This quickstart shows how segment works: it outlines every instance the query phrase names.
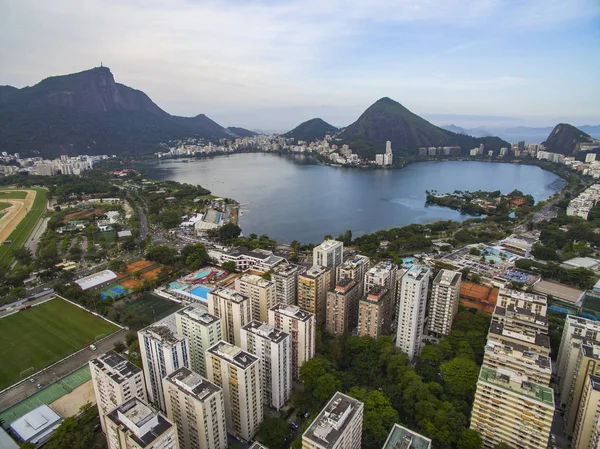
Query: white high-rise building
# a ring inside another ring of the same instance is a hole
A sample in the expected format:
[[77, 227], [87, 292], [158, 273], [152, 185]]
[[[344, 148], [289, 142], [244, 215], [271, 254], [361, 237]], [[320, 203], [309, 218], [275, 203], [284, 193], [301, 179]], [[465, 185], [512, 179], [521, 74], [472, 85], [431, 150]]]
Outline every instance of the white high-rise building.
[[361, 449], [362, 430], [364, 403], [339, 392], [336, 392], [302, 436], [302, 449]]
[[368, 257], [361, 255], [357, 255], [350, 259], [345, 261], [337, 267], [336, 277], [335, 278], [337, 283], [344, 278], [351, 278], [358, 284], [359, 290], [359, 297], [362, 297], [364, 293], [364, 279], [370, 264], [370, 261]]
[[577, 411], [577, 419], [573, 438], [571, 448], [576, 449], [596, 449], [600, 448], [600, 415], [598, 411], [600, 408], [600, 377], [591, 374], [587, 376], [583, 391], [582, 398], [579, 409]]
[[456, 312], [457, 314], [460, 297], [461, 273], [459, 272], [442, 269], [438, 273], [433, 282], [432, 292], [430, 302], [428, 324], [428, 332], [437, 337], [441, 337], [449, 334]]
[[397, 328], [397, 335], [396, 344], [403, 352], [407, 354], [410, 360], [419, 355], [421, 350], [424, 330], [424, 325], [427, 303], [428, 285], [431, 272], [429, 268], [416, 265], [413, 265], [404, 275], [402, 279], [400, 296], [398, 301]]
[[161, 410], [165, 412], [165, 406], [162, 379], [181, 367], [189, 367], [189, 350], [187, 338], [177, 335], [174, 316], [171, 315], [143, 329], [138, 332], [140, 355], [143, 365], [145, 380], [149, 401]]
[[578, 365], [577, 361], [580, 353], [580, 349], [582, 345], [586, 344], [590, 346], [600, 346], [600, 322], [572, 315], [568, 315], [565, 321], [557, 359], [556, 375], [557, 391], [560, 406], [564, 407], [570, 402], [571, 396], [571, 391], [576, 378], [576, 369]]
[[373, 286], [379, 286], [387, 288], [389, 290], [393, 305], [397, 307], [397, 290], [398, 266], [390, 261], [380, 261], [366, 272], [364, 279], [364, 292], [368, 292]]
[[252, 319], [266, 322], [268, 318], [268, 309], [276, 303], [276, 287], [275, 282], [264, 279], [260, 276], [249, 274], [245, 274], [235, 279], [235, 290], [239, 293], [249, 298], [252, 310]]
[[206, 376], [205, 352], [211, 346], [223, 339], [221, 320], [216, 316], [209, 314], [205, 306], [198, 304], [193, 304], [182, 309], [175, 313], [176, 329], [178, 334], [183, 336], [188, 339], [190, 365], [191, 369], [202, 376]]
[[177, 427], [162, 414], [154, 410], [140, 399], [135, 397], [122, 404], [107, 414], [105, 418], [107, 443], [108, 449], [179, 449]]
[[252, 320], [252, 308], [248, 297], [228, 288], [222, 287], [218, 287], [207, 294], [209, 313], [217, 317], [221, 320], [223, 339], [228, 342], [237, 345], [241, 344], [240, 334], [241, 328]]
[[178, 431], [180, 449], [225, 449], [227, 445], [227, 436], [224, 398], [222, 389], [204, 378], [200, 375], [186, 368], [181, 368], [163, 379], [163, 388], [165, 392], [166, 412], [168, 418], [176, 424]]
[[326, 240], [313, 249], [313, 265], [321, 266], [322, 267], [335, 270], [336, 267], [342, 264], [343, 260], [343, 243], [336, 240]]
[[292, 368], [292, 378], [297, 380], [299, 373], [299, 369], [306, 361], [311, 360], [315, 354], [316, 322], [315, 315], [296, 306], [292, 306], [281, 304], [277, 304], [269, 310], [269, 324], [289, 334], [291, 338]]
[[106, 432], [104, 417], [107, 413], [128, 400], [135, 397], [147, 402], [146, 390], [144, 383], [144, 376], [142, 370], [114, 351], [111, 350], [104, 354], [89, 361], [89, 365], [97, 404], [98, 408], [100, 421], [103, 431]]
[[230, 432], [245, 441], [250, 441], [257, 432], [263, 420], [263, 410], [262, 385], [260, 367], [260, 360], [255, 356], [234, 345], [222, 341], [207, 350], [207, 368], [209, 380], [223, 389], [227, 427]]
[[298, 275], [304, 271], [304, 268], [300, 266], [292, 264], [287, 264], [277, 267], [273, 272], [271, 278], [276, 287], [276, 302], [288, 305], [295, 305], [297, 301], [298, 289]]
[[257, 321], [253, 321], [242, 328], [241, 336], [242, 344], [241, 348], [258, 357], [261, 362], [262, 386], [264, 404], [279, 410], [290, 400], [292, 389], [292, 363], [291, 340], [290, 335], [271, 325]]

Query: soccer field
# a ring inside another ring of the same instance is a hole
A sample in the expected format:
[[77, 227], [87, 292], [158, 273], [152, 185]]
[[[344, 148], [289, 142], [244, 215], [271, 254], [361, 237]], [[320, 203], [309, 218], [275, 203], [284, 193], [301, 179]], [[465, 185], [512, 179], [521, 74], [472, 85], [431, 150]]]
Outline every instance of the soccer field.
[[102, 334], [109, 335], [119, 329], [115, 326], [61, 299], [54, 299], [48, 302], [0, 319], [0, 390], [20, 380], [22, 372], [33, 367], [26, 375], [30, 375], [80, 349], [87, 344], [92, 343], [96, 337]]
[[136, 313], [152, 320], [152, 321], [159, 320], [176, 311], [182, 308], [183, 306], [174, 302], [169, 301], [152, 294], [144, 294], [135, 300], [125, 304], [125, 309], [133, 310]]

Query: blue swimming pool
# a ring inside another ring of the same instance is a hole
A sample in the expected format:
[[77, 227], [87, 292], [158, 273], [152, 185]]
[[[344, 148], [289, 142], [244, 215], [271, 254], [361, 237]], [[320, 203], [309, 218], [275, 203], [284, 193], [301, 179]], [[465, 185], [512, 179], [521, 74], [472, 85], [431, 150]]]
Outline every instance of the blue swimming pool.
[[212, 289], [202, 286], [198, 286], [189, 291], [192, 295], [197, 296], [203, 299], [207, 299], [207, 293], [211, 291], [212, 291]]
[[175, 290], [176, 289], [180, 289], [185, 286], [184, 285], [178, 282], [171, 282], [169, 285], [169, 289]]

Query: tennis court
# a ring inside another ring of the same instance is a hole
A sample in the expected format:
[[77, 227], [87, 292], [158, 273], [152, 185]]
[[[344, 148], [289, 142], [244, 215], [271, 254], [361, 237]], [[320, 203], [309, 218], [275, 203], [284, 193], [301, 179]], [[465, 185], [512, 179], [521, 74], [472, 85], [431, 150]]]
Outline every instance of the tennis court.
[[120, 285], [114, 285], [112, 286], [107, 288], [101, 291], [101, 298], [104, 300], [108, 298], [115, 299], [116, 299], [130, 292], [129, 290], [124, 288]]
[[72, 391], [91, 379], [91, 374], [88, 364], [82, 367], [58, 381], [42, 389], [6, 410], [0, 413], [0, 418], [3, 422], [3, 427], [7, 430], [11, 423], [43, 404], [49, 404]]

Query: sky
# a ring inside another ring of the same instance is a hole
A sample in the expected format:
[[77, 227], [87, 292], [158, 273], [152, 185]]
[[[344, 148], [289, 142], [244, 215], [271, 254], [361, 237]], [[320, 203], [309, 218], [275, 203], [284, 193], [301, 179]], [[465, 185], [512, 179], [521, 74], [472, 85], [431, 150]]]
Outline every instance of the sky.
[[48, 76], [77, 72], [103, 64], [110, 68], [117, 82], [145, 91], [156, 104], [171, 114], [189, 116], [204, 113], [222, 125], [282, 132], [317, 116], [336, 126], [350, 125], [371, 103], [387, 95], [437, 125], [452, 124], [469, 127], [552, 126], [559, 122], [600, 125], [600, 0], [145, 0], [0, 0], [0, 85], [28, 86]]

